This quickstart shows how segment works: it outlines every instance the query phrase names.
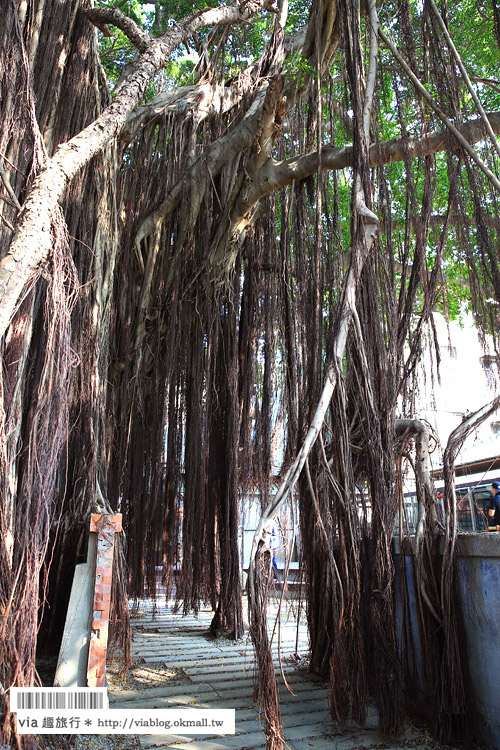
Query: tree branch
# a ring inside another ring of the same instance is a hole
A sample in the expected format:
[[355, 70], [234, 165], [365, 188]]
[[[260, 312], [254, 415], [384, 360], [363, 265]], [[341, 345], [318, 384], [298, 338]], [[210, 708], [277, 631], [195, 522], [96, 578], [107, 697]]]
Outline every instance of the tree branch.
[[[243, 121], [234, 131], [214, 141], [170, 190], [165, 199], [152, 214], [143, 221], [138, 231], [136, 242], [140, 242], [176, 208], [187, 182], [197, 182], [202, 197], [204, 181], [208, 174], [215, 177], [238, 149], [248, 148], [255, 138], [263, 91]], [[282, 186], [301, 180], [316, 172], [318, 168], [318, 152], [314, 152], [278, 163], [270, 157], [253, 177], [245, 195], [245, 201], [239, 205], [239, 213], [245, 214], [260, 198]], [[409, 138], [394, 139], [370, 146], [370, 166], [399, 161], [445, 150], [449, 145], [446, 131], [437, 131], [425, 136], [413, 136]], [[352, 147], [337, 148], [325, 146], [322, 150], [322, 169], [342, 169], [352, 166]], [[484, 135], [480, 119], [475, 119], [461, 126], [462, 133], [473, 142], [481, 139]], [[500, 112], [487, 115], [495, 132], [500, 133]], [[444, 217], [431, 217], [431, 226], [443, 223]], [[452, 216], [449, 223], [459, 224], [461, 220], [459, 216]], [[485, 222], [497, 227], [498, 222], [492, 217]], [[179, 103], [169, 97], [170, 106], [176, 107]], [[134, 114], [129, 118], [130, 127], [134, 128]], [[471, 217], [464, 217], [463, 222], [472, 222]], [[416, 226], [419, 217], [413, 217], [412, 221]], [[190, 98], [194, 97], [194, 92], [185, 94]], [[198, 204], [197, 200], [193, 205], [193, 210]], [[381, 231], [386, 231], [382, 225]]]
[[163, 92], [149, 102], [130, 113], [120, 135], [120, 139], [125, 143], [130, 143], [140, 130], [155, 118], [168, 112], [183, 113], [187, 115], [192, 110], [196, 109], [199, 114], [197, 120], [198, 124], [212, 113], [226, 113], [240, 102], [243, 95], [241, 87], [229, 87], [222, 85], [214, 84], [206, 80], [194, 85], [182, 87], [171, 92]]
[[[406, 138], [396, 138], [370, 146], [370, 167], [402, 161], [405, 157], [410, 159], [446, 150], [451, 150], [447, 130], [442, 130], [425, 135], [413, 136]], [[318, 153], [316, 151], [280, 162], [270, 159], [264, 166], [249, 191], [249, 200], [255, 200], [281, 187], [306, 178], [316, 172], [318, 167]], [[323, 146], [321, 158], [323, 170], [338, 170], [352, 166], [352, 146], [341, 147]], [[463, 138], [470, 143], [474, 143], [484, 138], [484, 128], [479, 117], [457, 128]], [[495, 134], [500, 134], [500, 111], [486, 114]]]
[[228, 164], [235, 155], [251, 146], [255, 139], [259, 125], [262, 100], [265, 94], [265, 88], [258, 95], [243, 120], [230, 132], [210, 144], [169, 191], [166, 197], [154, 212], [144, 219], [138, 229], [134, 244], [138, 244], [151, 234], [171, 213], [179, 203], [187, 184], [196, 184], [197, 188], [196, 195], [192, 195], [190, 202], [190, 223], [194, 222], [208, 183]]
[[138, 60], [133, 71], [128, 77], [113, 101], [96, 120], [67, 142], [59, 146], [52, 158], [48, 160], [36, 179], [20, 214], [15, 234], [9, 251], [0, 264], [0, 338], [4, 335], [20, 300], [24, 288], [29, 281], [36, 277], [49, 257], [53, 241], [51, 228], [54, 213], [71, 179], [120, 132], [129, 114], [143, 95], [150, 80], [164, 65], [172, 51], [188, 36], [198, 29], [208, 25], [247, 22], [266, 4], [267, 0], [248, 0], [243, 3], [234, 2], [230, 5], [206, 10], [188, 17], [149, 44]]
[[496, 190], [500, 193], [500, 182], [496, 176], [479, 156], [458, 128], [454, 125], [440, 108], [424, 86], [415, 75], [409, 66], [401, 55], [392, 41], [380, 28], [379, 33], [380, 37], [384, 43], [390, 50], [403, 70], [410, 79], [414, 86], [441, 120], [455, 137], [464, 149], [489, 180]]
[[488, 119], [481, 102], [469, 78], [467, 71], [444, 22], [434, 0], [429, 0], [430, 6], [435, 16], [463, 77], [463, 79], [480, 114], [486, 130], [497, 153], [500, 157], [500, 147]]
[[[154, 118], [166, 112], [186, 112], [195, 106], [202, 109], [202, 117], [197, 118], [198, 123], [213, 113], [226, 113], [239, 104], [257, 82], [266, 53], [250, 64], [232, 79], [223, 85], [204, 80], [190, 86], [185, 86], [170, 92], [162, 92], [151, 101], [131, 113], [125, 124], [120, 138], [127, 143], [131, 141], [140, 129], [145, 126]], [[284, 38], [281, 54], [275, 51], [275, 63], [280, 63], [304, 44], [305, 28], [294, 34]], [[343, 121], [348, 131], [352, 133], [352, 120], [335, 100], [332, 105], [336, 115]], [[286, 6], [281, 9], [282, 16], [286, 13]]]
[[103, 32], [104, 35], [109, 37], [111, 34], [107, 28], [107, 24], [111, 24], [120, 29], [140, 52], [145, 52], [152, 40], [149, 34], [143, 29], [132, 19], [124, 14], [116, 7], [99, 7], [88, 9], [85, 13], [88, 19]]

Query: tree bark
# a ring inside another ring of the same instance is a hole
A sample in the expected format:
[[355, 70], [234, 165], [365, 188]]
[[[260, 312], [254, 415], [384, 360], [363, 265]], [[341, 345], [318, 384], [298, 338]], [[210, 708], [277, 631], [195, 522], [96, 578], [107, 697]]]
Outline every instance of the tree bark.
[[[404, 138], [394, 138], [369, 147], [370, 167], [411, 159], [451, 149], [448, 130], [441, 130], [429, 134]], [[252, 201], [281, 187], [303, 179], [315, 173], [318, 168], [318, 152], [313, 152], [280, 162], [270, 159], [263, 167], [249, 191], [248, 200]], [[352, 166], [353, 154], [352, 146], [338, 147], [324, 146], [321, 151], [322, 169], [326, 171], [344, 169]], [[476, 118], [456, 128], [467, 141], [472, 144], [484, 138], [485, 132], [481, 118]], [[491, 112], [486, 115], [495, 134], [500, 134], [500, 112]]]
[[67, 186], [77, 172], [108, 144], [120, 131], [142, 95], [151, 79], [165, 63], [171, 53], [188, 35], [205, 26], [220, 23], [225, 24], [249, 21], [264, 4], [264, 0], [251, 0], [242, 5], [234, 3], [226, 7], [207, 10], [187, 18], [148, 45], [113, 101], [98, 118], [69, 141], [58, 147], [53, 157], [47, 161], [36, 179], [20, 214], [9, 252], [0, 263], [0, 338], [3, 337], [16, 310], [26, 285], [35, 279], [49, 256], [53, 242], [52, 227], [55, 210]]

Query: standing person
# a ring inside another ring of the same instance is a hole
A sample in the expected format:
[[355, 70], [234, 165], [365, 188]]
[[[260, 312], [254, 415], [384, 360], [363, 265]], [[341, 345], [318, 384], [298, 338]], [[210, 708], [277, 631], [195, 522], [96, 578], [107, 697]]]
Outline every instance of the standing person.
[[276, 551], [280, 545], [276, 532], [275, 528], [273, 526], [271, 537], [271, 541], [270, 543], [272, 558], [273, 573], [274, 583], [278, 582], [278, 568], [276, 558]]
[[490, 530], [500, 531], [500, 482], [494, 481], [491, 486], [491, 490], [490, 507], [488, 512], [489, 518], [489, 526]]

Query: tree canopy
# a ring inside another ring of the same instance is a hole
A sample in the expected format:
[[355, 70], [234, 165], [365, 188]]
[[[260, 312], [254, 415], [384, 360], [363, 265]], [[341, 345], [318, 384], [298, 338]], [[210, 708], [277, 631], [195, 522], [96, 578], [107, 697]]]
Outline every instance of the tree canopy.
[[[94, 5], [88, 0], [5, 0], [0, 56], [0, 327], [2, 363], [0, 378], [0, 601], [4, 615], [0, 643], [0, 687], [34, 683], [38, 620], [47, 601], [37, 643], [57, 640], [75, 562], [84, 554], [88, 514], [99, 506], [123, 512], [126, 542], [118, 559], [114, 601], [117, 630], [127, 644], [127, 597], [154, 593], [160, 563], [168, 595], [181, 548], [183, 570], [175, 592], [186, 612], [211, 601], [219, 626], [238, 638], [243, 631], [237, 516], [244, 493], [259, 490], [264, 516], [255, 539], [249, 580], [250, 624], [259, 670], [257, 684], [269, 749], [284, 746], [266, 626], [266, 530], [295, 485], [298, 498], [313, 671], [330, 676], [332, 716], [363, 721], [367, 694], [375, 695], [383, 730], [396, 732], [409, 705], [427, 714], [438, 736], [447, 741], [473, 730], [453, 592], [453, 549], [457, 529], [449, 493], [446, 519], [438, 523], [428, 471], [428, 431], [414, 412], [417, 365], [435, 308], [454, 318], [468, 304], [482, 333], [497, 334], [499, 319], [500, 10], [496, 0], [441, 2], [333, 0], [235, 0], [227, 4], [127, 0]], [[429, 639], [427, 624], [438, 614], [443, 632], [426, 642], [424, 677], [416, 681], [415, 661], [397, 645], [391, 539], [401, 505], [401, 459], [414, 445], [420, 515], [415, 554], [421, 582], [422, 638]], [[448, 483], [452, 488], [454, 451], [466, 433], [463, 427], [447, 453]], [[443, 563], [429, 563], [437, 536], [446, 537]], [[428, 699], [439, 683], [439, 701]]]

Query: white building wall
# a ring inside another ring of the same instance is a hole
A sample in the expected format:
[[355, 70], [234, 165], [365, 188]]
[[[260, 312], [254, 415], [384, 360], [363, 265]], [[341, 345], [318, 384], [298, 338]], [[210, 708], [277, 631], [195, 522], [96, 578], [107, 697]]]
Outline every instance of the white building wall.
[[[457, 321], [448, 323], [440, 313], [434, 313], [434, 319], [441, 358], [440, 371], [440, 382], [432, 378], [431, 371], [433, 358], [430, 352], [430, 341], [428, 336], [423, 376], [420, 382], [420, 393], [417, 408], [419, 415], [430, 423], [438, 435], [441, 447], [433, 456], [433, 466], [439, 465], [448, 437], [464, 418], [491, 401], [498, 390], [498, 366], [495, 362], [490, 366], [488, 375], [482, 364], [486, 353], [481, 344], [471, 316], [464, 316], [462, 325]], [[473, 435], [467, 439], [457, 459], [457, 464], [500, 455], [500, 411], [496, 411]], [[494, 354], [491, 346], [488, 354]]]

